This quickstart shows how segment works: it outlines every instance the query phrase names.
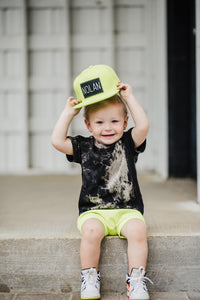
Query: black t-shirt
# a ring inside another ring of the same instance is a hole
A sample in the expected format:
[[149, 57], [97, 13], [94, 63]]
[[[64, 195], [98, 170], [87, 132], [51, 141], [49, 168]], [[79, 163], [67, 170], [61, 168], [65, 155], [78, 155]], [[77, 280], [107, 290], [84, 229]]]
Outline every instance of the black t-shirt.
[[124, 133], [121, 139], [114, 144], [105, 146], [98, 143], [93, 136], [87, 137], [80, 136], [70, 137], [73, 147], [73, 155], [67, 155], [67, 159], [71, 162], [75, 162], [81, 164], [82, 170], [82, 186], [79, 199], [79, 212], [80, 214], [86, 211], [96, 209], [138, 209], [143, 215], [143, 202], [138, 183], [135, 165], [139, 153], [144, 152], [146, 145], [146, 140], [137, 149], [131, 135], [131, 128], [128, 131]]

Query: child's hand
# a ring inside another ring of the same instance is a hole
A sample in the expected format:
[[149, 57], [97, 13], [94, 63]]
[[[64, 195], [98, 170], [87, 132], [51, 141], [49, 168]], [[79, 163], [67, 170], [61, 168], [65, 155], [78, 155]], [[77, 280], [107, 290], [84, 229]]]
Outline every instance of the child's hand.
[[128, 84], [121, 82], [120, 81], [117, 85], [117, 86], [120, 90], [120, 95], [122, 99], [126, 102], [127, 102], [127, 101], [132, 94], [133, 97], [133, 91], [132, 87]]
[[73, 97], [69, 97], [67, 100], [66, 106], [65, 107], [66, 111], [70, 113], [70, 114], [74, 116], [78, 114], [81, 109], [74, 109], [74, 106], [82, 101], [79, 101], [81, 100], [76, 99]]

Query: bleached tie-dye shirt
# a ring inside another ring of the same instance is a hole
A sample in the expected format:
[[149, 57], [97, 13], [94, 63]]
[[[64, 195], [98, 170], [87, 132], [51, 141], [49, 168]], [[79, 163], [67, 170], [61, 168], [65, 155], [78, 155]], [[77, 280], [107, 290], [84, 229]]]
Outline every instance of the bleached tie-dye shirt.
[[145, 151], [146, 141], [136, 149], [131, 134], [131, 128], [128, 131], [124, 133], [121, 139], [112, 145], [104, 146], [96, 141], [93, 136], [87, 137], [80, 136], [70, 137], [73, 147], [73, 156], [67, 155], [69, 161], [81, 164], [82, 170], [82, 186], [79, 199], [79, 212], [80, 214], [88, 210], [97, 209], [129, 209], [131, 208], [136, 209], [143, 213], [143, 202], [138, 183], [135, 165], [139, 153]]

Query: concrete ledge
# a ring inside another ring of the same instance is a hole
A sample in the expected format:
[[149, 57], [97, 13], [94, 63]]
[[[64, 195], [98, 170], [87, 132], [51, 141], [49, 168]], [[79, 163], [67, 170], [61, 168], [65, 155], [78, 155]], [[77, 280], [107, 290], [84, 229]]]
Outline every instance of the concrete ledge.
[[[19, 293], [21, 294], [12, 294], [0, 293], [0, 300], [56, 300], [77, 300], [81, 299], [79, 293], [56, 294], [25, 294]], [[153, 300], [199, 300], [200, 298], [200, 292], [151, 292], [150, 295], [150, 299]], [[126, 295], [124, 294], [114, 293], [111, 293], [107, 294], [102, 294], [101, 300], [123, 300], [127, 299]]]
[[[80, 291], [80, 264], [79, 255], [80, 239], [9, 239], [0, 241], [0, 292], [24, 293], [73, 293]], [[200, 236], [185, 236], [161, 237], [149, 237], [148, 241], [149, 245], [148, 275], [155, 284], [149, 287], [151, 291], [198, 291], [200, 288]], [[107, 237], [102, 244], [102, 255], [100, 261], [100, 268], [102, 280], [102, 292], [114, 292], [125, 293], [125, 276], [127, 272], [127, 257], [126, 253], [127, 241], [116, 237]]]

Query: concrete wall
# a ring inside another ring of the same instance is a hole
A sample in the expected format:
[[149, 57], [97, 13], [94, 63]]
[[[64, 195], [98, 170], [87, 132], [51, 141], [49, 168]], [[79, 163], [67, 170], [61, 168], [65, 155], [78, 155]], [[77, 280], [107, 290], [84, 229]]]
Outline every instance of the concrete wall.
[[[55, 151], [50, 144], [50, 137], [54, 125], [65, 104], [66, 98], [73, 93], [72, 88], [73, 78], [82, 70], [92, 64], [107, 64], [115, 68], [121, 80], [129, 82], [133, 87], [136, 96], [143, 106], [149, 117], [151, 125], [148, 141], [148, 147], [138, 165], [139, 171], [153, 170], [167, 177], [168, 148], [167, 143], [167, 103], [166, 80], [166, 15], [165, 0], [107, 0], [93, 1], [45, 0], [41, 1], [33, 0], [0, 0], [0, 155], [0, 173], [21, 173], [34, 172], [69, 173], [77, 171], [72, 165], [66, 163], [65, 156]], [[81, 113], [74, 121], [70, 129], [72, 134], [86, 134]], [[130, 126], [134, 124], [130, 122]]]
[[196, 0], [196, 92], [197, 118], [197, 143], [197, 183], [198, 199], [199, 204], [200, 202], [200, 121], [199, 123], [200, 117], [200, 71], [200, 0]]

